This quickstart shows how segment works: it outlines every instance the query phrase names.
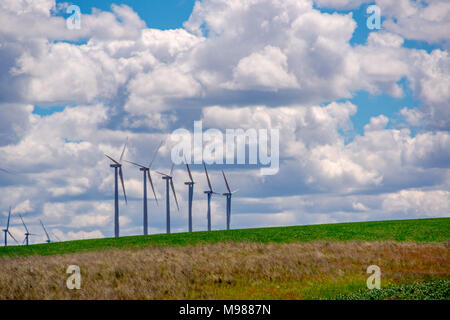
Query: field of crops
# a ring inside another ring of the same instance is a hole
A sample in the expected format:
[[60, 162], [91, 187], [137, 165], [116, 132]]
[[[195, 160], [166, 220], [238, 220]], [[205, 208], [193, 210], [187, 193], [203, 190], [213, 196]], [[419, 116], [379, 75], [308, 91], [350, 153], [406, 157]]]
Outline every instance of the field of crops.
[[232, 230], [226, 231], [198, 232], [188, 233], [160, 234], [145, 236], [137, 236], [73, 241], [25, 246], [0, 247], [0, 257], [11, 256], [49, 255], [113, 249], [145, 248], [151, 245], [160, 246], [180, 246], [229, 242], [281, 243], [307, 242], [320, 240], [337, 241], [350, 241], [354, 240], [367, 241], [399, 241], [404, 242], [408, 241], [421, 242], [444, 242], [450, 240], [450, 218], [438, 218], [434, 219], [422, 219], [364, 222], [283, 227]]
[[[276, 228], [238, 230], [127, 237], [116, 239], [101, 239], [1, 248], [0, 253], [0, 299], [450, 299], [449, 287], [450, 279], [450, 218], [435, 219], [352, 223]], [[80, 266], [82, 282], [80, 290], [69, 290], [66, 286], [67, 277], [66, 270], [69, 265]], [[368, 265], [378, 265], [381, 270], [381, 290], [368, 290], [366, 286]]]

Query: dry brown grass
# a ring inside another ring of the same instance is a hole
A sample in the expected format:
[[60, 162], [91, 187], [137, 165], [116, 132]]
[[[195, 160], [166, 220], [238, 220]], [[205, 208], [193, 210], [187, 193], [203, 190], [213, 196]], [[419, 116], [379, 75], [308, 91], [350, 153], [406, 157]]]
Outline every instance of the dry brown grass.
[[[387, 242], [318, 242], [309, 243], [278, 244], [228, 243], [182, 247], [154, 247], [136, 250], [116, 250], [44, 257], [40, 256], [24, 258], [0, 258], [0, 299], [227, 299], [268, 298], [295, 299], [319, 297], [323, 294], [337, 293], [365, 286], [367, 265], [377, 264], [382, 269], [382, 283], [391, 282], [397, 283], [450, 276], [449, 244], [428, 244]], [[66, 267], [72, 263], [81, 267], [82, 285], [80, 290], [67, 290], [66, 285]], [[334, 291], [327, 289], [338, 288]]]

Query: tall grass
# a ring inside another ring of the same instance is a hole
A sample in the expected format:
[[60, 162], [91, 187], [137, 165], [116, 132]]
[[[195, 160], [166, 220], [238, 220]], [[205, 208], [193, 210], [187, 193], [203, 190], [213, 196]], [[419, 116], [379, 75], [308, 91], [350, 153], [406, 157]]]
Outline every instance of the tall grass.
[[[143, 249], [126, 249], [48, 256], [37, 256], [0, 259], [0, 299], [312, 299], [330, 298], [340, 294], [347, 294], [366, 287], [366, 270], [369, 265], [377, 264], [382, 271], [381, 286], [450, 278], [450, 256], [449, 245], [445, 243], [383, 242], [349, 241], [341, 242], [315, 241], [304, 243], [225, 243], [170, 247], [150, 246]], [[66, 269], [71, 263], [81, 267], [82, 283], [80, 291], [66, 289]]]

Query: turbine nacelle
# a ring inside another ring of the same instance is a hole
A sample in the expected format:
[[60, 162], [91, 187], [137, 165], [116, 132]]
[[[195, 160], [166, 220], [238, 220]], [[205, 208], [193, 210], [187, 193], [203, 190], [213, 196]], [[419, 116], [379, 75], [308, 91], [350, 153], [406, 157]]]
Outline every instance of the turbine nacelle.
[[115, 237], [119, 237], [119, 211], [118, 188], [118, 173], [120, 178], [120, 179], [125, 200], [125, 201], [127, 205], [127, 200], [125, 188], [124, 183], [122, 165], [122, 161], [128, 141], [128, 136], [127, 138], [118, 162], [117, 160], [106, 154], [105, 155], [107, 158], [113, 162], [110, 166], [111, 167], [115, 169], [115, 203], [114, 226], [114, 231]]
[[218, 195], [220, 194], [214, 191], [213, 190], [209, 176], [206, 166], [205, 162], [203, 162], [203, 166], [204, 166], [205, 173], [207, 180], [207, 185], [208, 183], [209, 190], [203, 192], [206, 194], [214, 194]]
[[7, 224], [6, 229], [1, 230], [5, 233], [5, 246], [7, 246], [7, 238], [8, 234], [18, 245], [19, 243], [11, 233], [9, 230], [10, 221], [11, 213], [11, 206], [9, 209]]
[[122, 167], [122, 163], [121, 163], [124, 151], [125, 151], [126, 145], [126, 143], [119, 161], [116, 160], [109, 156], [110, 155], [105, 154], [105, 156], [113, 162], [110, 166], [112, 168], [118, 169], [122, 187], [123, 192], [126, 204], [127, 204], [127, 200], [125, 188], [124, 183]]
[[42, 227], [43, 228], [47, 238], [46, 242], [49, 243], [51, 242], [51, 240], [48, 233], [47, 232], [47, 231], [42, 221], [40, 220], [39, 220]]
[[[179, 212], [179, 207], [178, 203], [174, 186], [173, 181], [173, 175], [172, 177], [174, 165], [173, 163], [169, 174], [163, 173], [158, 171], [154, 171], [157, 173], [162, 176], [163, 181], [164, 180], [167, 180], [170, 185], [176, 204], [178, 210]], [[169, 197], [169, 193], [165, 196]]]
[[[148, 179], [154, 195], [155, 200], [158, 206], [158, 201], [156, 195], [153, 182], [151, 177], [150, 170], [151, 166], [153, 162], [154, 158], [153, 158], [148, 167], [145, 166], [131, 161], [125, 160], [127, 162], [135, 166], [139, 167], [140, 172], [141, 170], [145, 176], [146, 174]], [[159, 147], [158, 148], [156, 151], [158, 151]]]
[[186, 157], [184, 157], [187, 170], [190, 181], [184, 183], [187, 185], [191, 185], [195, 184], [195, 183], [192, 176], [189, 165], [186, 159]]

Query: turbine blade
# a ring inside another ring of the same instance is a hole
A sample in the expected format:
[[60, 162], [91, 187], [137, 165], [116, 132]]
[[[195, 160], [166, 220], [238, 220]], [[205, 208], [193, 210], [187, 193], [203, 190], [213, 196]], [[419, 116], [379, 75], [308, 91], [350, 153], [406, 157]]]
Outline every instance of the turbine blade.
[[171, 178], [170, 181], [171, 188], [173, 192], [174, 197], [178, 211], [179, 211], [179, 207], [176, 195], [174, 186], [173, 181]]
[[25, 228], [27, 233], [29, 233], [28, 229], [27, 228], [21, 215], [20, 213], [19, 215], [23, 224]]
[[7, 232], [10, 236], [13, 240], [14, 238], [14, 240], [18, 245], [19, 243], [16, 239], [11, 233], [9, 230]]
[[189, 166], [187, 162], [186, 157], [185, 158], [185, 162], [187, 169], [189, 177], [192, 183], [194, 182], [193, 179]]
[[231, 193], [231, 191], [227, 180], [223, 170], [222, 169], [222, 173], [225, 181], [226, 187], [229, 193]]
[[157, 173], [161, 175], [169, 177], [170, 176], [164, 173], [158, 172], [160, 171], [154, 171]]
[[25, 237], [22, 243], [22, 245], [25, 244], [26, 238], [27, 237]]
[[13, 173], [5, 169], [1, 168], [0, 167], [0, 171], [10, 174], [11, 174]]
[[210, 190], [211, 192], [213, 191], [212, 188], [211, 184], [207, 170], [205, 162], [203, 162], [203, 164], [205, 172], [207, 178], [207, 182]]
[[59, 237], [58, 238], [54, 232], [51, 232], [54, 237], [60, 242], [61, 242], [61, 239]]
[[115, 160], [111, 157], [105, 154], [105, 156], [115, 163], [115, 164], [120, 165], [120, 163], [119, 162]]
[[127, 199], [125, 189], [123, 176], [122, 167], [119, 167], [119, 174], [122, 186], [123, 191], [126, 204], [127, 204]]
[[125, 152], [125, 150], [127, 146], [128, 141], [128, 137], [127, 136], [125, 144], [122, 151], [119, 162], [122, 162], [122, 159]]
[[174, 163], [172, 163], [172, 168], [171, 166], [170, 174], [168, 175], [172, 176], [173, 171], [174, 167]]
[[239, 191], [239, 189], [237, 189], [233, 191], [230, 193], [233, 194]]
[[156, 203], [158, 206], [158, 201], [156, 195], [154, 187], [150, 173], [150, 170], [147, 171], [148, 179], [149, 181], [154, 195], [155, 201], [156, 199]]
[[141, 165], [137, 163], [131, 161], [125, 160], [124, 161], [134, 165], [142, 168], [147, 168], [143, 165]]
[[48, 234], [44, 225], [42, 221], [40, 220], [39, 220], [43, 228], [48, 240], [50, 241], [50, 239], [49, 234]]
[[152, 159], [149, 165], [149, 168], [151, 168], [153, 161], [154, 161], [157, 154], [160, 148], [163, 144], [164, 141], [161, 141], [159, 145], [155, 151], [153, 155]]
[[11, 211], [11, 207], [10, 205], [8, 217], [6, 230], [10, 229], [9, 228], [10, 221]]

